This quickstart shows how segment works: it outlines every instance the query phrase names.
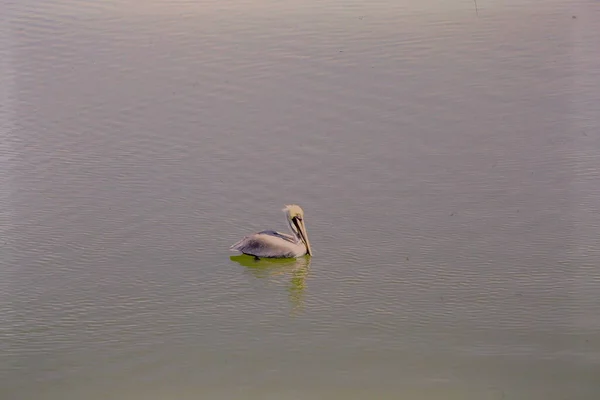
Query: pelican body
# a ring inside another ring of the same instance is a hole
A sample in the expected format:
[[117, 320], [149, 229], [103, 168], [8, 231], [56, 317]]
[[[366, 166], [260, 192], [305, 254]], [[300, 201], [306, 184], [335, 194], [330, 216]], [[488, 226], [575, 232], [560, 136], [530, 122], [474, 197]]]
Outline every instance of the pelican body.
[[295, 258], [307, 255], [311, 256], [312, 252], [304, 222], [304, 214], [302, 208], [297, 205], [287, 205], [283, 210], [286, 215], [286, 219], [291, 231], [292, 235], [290, 235], [271, 230], [266, 230], [246, 236], [238, 242], [231, 246], [231, 251], [236, 251], [259, 258]]

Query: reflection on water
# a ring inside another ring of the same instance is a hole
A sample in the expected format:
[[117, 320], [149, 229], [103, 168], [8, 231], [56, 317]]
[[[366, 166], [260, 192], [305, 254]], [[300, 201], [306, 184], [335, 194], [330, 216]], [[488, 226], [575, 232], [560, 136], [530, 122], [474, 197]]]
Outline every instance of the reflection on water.
[[306, 279], [309, 274], [312, 257], [306, 256], [293, 259], [262, 258], [258, 259], [254, 257], [246, 255], [230, 256], [231, 260], [247, 268], [251, 275], [259, 279], [268, 279], [278, 283], [283, 279], [288, 282], [287, 286], [292, 312], [301, 312], [304, 308], [304, 298], [306, 286]]

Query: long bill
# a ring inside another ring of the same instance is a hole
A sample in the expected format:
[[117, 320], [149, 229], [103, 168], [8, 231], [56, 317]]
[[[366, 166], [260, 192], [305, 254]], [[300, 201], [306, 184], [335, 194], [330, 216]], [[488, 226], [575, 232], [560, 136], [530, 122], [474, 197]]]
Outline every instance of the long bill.
[[293, 222], [297, 229], [300, 235], [301, 239], [304, 243], [307, 249], [307, 254], [311, 256], [312, 256], [312, 251], [306, 230], [306, 228], [303, 220], [297, 220], [299, 219], [294, 217]]

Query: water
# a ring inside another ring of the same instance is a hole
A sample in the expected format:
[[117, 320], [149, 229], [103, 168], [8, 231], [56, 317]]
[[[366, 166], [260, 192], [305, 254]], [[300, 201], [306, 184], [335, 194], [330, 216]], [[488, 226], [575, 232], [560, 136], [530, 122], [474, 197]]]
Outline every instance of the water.
[[[454, 1], [212, 1], [14, 2], [3, 0], [1, 83], [0, 192], [0, 397], [4, 400], [39, 399], [596, 399], [600, 394], [600, 254], [597, 237], [600, 220], [600, 118], [596, 109], [600, 99], [600, 12], [593, 1], [483, 1]], [[290, 202], [301, 204], [315, 255], [311, 260], [267, 262], [232, 256], [227, 247], [245, 234], [262, 229], [287, 229], [281, 207]]]

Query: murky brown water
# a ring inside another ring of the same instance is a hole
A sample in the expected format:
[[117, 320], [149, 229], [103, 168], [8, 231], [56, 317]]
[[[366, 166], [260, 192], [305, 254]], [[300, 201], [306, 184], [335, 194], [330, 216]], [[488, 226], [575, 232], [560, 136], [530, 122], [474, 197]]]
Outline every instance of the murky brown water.
[[[0, 194], [0, 396], [3, 400], [48, 399], [600, 399], [600, 155], [600, 12], [595, 1], [477, 1], [477, 16], [473, 1], [205, 1], [2, 1], [1, 69]], [[270, 263], [230, 257], [229, 245], [253, 230], [286, 228], [281, 206], [292, 201], [303, 206], [315, 256], [309, 260]]]

